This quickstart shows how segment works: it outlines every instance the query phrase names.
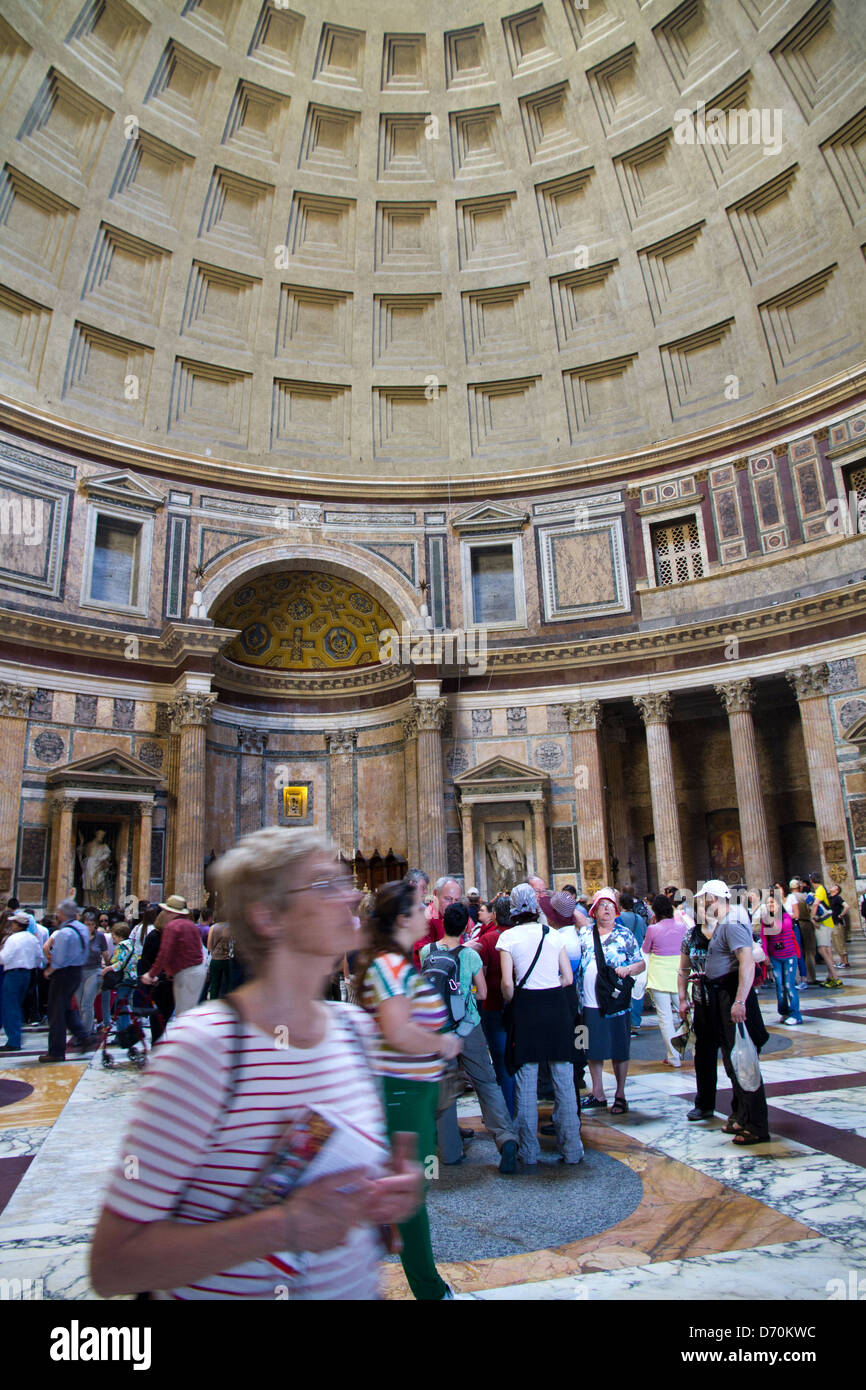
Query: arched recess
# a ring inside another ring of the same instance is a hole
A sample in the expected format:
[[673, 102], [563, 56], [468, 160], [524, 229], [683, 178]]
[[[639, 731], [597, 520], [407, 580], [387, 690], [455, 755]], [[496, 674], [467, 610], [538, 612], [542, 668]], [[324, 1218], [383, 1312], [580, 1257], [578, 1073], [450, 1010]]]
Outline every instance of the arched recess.
[[419, 594], [394, 569], [369, 550], [345, 542], [293, 544], [256, 539], [214, 565], [201, 586], [203, 603], [210, 617], [235, 590], [256, 577], [273, 571], [316, 570], [349, 580], [373, 595], [391, 615], [398, 626], [403, 619], [414, 628], [421, 622]]

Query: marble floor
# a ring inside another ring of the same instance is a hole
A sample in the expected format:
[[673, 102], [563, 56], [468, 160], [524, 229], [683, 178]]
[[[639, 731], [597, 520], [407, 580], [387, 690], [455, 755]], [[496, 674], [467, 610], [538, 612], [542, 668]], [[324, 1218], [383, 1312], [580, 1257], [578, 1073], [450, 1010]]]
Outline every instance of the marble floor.
[[[439, 1264], [460, 1298], [493, 1300], [744, 1299], [827, 1300], [852, 1277], [866, 1274], [866, 937], [855, 931], [844, 990], [809, 989], [802, 996], [805, 1025], [791, 1030], [778, 1025], [774, 996], [764, 990], [760, 1003], [768, 1026], [780, 1039], [779, 1049], [761, 1063], [769, 1102], [772, 1142], [742, 1151], [721, 1131], [723, 1118], [691, 1124], [684, 1119], [693, 1102], [693, 1070], [648, 1061], [636, 1062], [629, 1074], [627, 1116], [595, 1112], [583, 1117], [584, 1143], [640, 1176], [643, 1197], [631, 1213], [602, 1232], [553, 1248], [532, 1250], [511, 1256]], [[47, 1299], [94, 1299], [87, 1277], [87, 1248], [108, 1174], [141, 1079], [125, 1062], [107, 1072], [95, 1061], [39, 1066], [35, 1060], [43, 1035], [24, 1033], [28, 1053], [5, 1056], [0, 1074], [0, 1207], [0, 1279], [32, 1280], [28, 1287]], [[411, 1298], [399, 1263], [382, 1267], [386, 1297], [398, 1300]], [[480, 1115], [473, 1096], [460, 1101], [461, 1123], [480, 1130]], [[570, 1186], [557, 1185], [558, 1201], [580, 1201], [581, 1168]], [[18, 1081], [21, 1098], [4, 1099], [3, 1081]], [[727, 1080], [720, 1070], [719, 1111], [727, 1113]], [[435, 1229], [436, 1182], [427, 1199]], [[495, 1227], [498, 1212], [490, 1210], [484, 1218]], [[613, 1075], [605, 1073], [607, 1092], [612, 1095]], [[552, 1147], [542, 1160], [555, 1161]]]

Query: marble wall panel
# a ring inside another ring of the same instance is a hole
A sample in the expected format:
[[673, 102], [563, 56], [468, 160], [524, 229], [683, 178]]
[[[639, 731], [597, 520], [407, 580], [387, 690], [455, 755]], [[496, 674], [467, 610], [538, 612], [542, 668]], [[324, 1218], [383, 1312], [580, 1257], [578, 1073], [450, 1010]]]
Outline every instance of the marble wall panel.
[[205, 808], [206, 822], [205, 840], [208, 854], [212, 847], [218, 855], [230, 848], [236, 841], [236, 813], [237, 757], [219, 753], [209, 746], [206, 761], [206, 804]]
[[402, 748], [391, 753], [356, 758], [357, 788], [357, 844], [362, 854], [368, 858], [376, 849], [384, 856], [390, 849], [405, 857], [407, 853], [407, 841], [403, 755]]

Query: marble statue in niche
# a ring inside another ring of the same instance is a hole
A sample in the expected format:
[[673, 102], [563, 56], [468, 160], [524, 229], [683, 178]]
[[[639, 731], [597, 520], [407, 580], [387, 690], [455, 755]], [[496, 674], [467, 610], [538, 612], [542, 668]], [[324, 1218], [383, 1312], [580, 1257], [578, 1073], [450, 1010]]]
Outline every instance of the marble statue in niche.
[[114, 858], [110, 847], [106, 842], [106, 829], [98, 828], [90, 840], [85, 841], [84, 833], [80, 832], [77, 854], [81, 871], [82, 887], [88, 900], [101, 903], [111, 901], [114, 878]]
[[522, 847], [511, 833], [503, 830], [499, 832], [495, 839], [487, 843], [486, 850], [491, 866], [494, 891], [498, 893], [508, 892], [515, 884], [524, 880], [526, 872], [526, 859]]

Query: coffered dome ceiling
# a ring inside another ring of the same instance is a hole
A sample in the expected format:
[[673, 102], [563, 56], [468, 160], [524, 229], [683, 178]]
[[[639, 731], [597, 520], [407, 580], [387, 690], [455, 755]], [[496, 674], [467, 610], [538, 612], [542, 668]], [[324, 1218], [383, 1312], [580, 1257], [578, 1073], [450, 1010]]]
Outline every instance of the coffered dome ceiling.
[[[428, 478], [535, 471], [635, 450], [751, 416], [847, 371], [861, 358], [866, 188], [866, 8], [856, 0], [547, 0], [535, 5], [378, 0], [375, 5], [229, 0], [5, 0], [0, 29], [2, 390], [9, 398], [100, 435], [294, 478]], [[683, 120], [700, 106], [726, 113], [706, 128]]]
[[379, 661], [379, 631], [396, 626], [377, 600], [360, 588], [326, 573], [294, 572], [286, 574], [267, 574], [238, 589], [215, 613], [216, 625], [241, 630], [225, 650], [224, 656], [240, 665], [291, 671], [337, 670], [371, 665]]

